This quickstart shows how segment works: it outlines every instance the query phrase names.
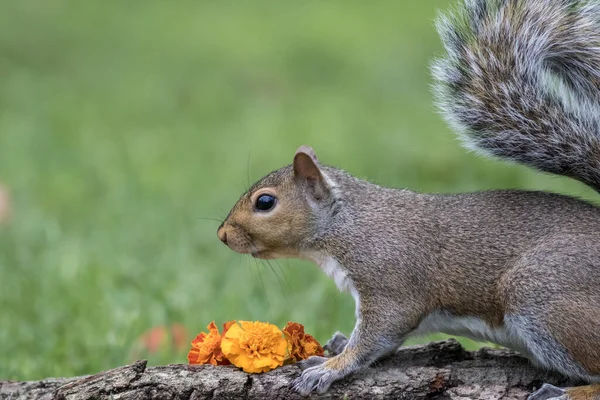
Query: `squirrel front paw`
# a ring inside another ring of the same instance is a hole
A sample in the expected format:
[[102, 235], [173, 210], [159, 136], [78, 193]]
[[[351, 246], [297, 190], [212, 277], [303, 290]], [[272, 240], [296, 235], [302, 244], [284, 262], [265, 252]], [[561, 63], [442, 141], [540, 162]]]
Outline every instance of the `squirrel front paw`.
[[315, 391], [320, 394], [325, 393], [333, 382], [344, 377], [341, 372], [328, 367], [324, 362], [323, 357], [310, 357], [310, 358], [301, 362], [306, 366], [310, 365], [311, 359], [316, 359], [312, 362], [317, 362], [320, 364], [309, 367], [302, 372], [301, 376], [294, 380], [293, 385], [294, 390], [295, 390], [303, 396], [308, 396], [311, 392]]
[[325, 344], [324, 348], [328, 353], [329, 356], [335, 356], [343, 352], [348, 342], [348, 338], [340, 332], [336, 332], [330, 340]]

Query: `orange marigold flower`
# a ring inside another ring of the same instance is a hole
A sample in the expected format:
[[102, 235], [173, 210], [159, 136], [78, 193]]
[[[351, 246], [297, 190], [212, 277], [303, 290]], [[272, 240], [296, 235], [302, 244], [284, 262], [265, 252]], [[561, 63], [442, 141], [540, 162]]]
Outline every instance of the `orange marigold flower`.
[[266, 372], [277, 367], [282, 365], [290, 349], [288, 342], [283, 336], [282, 331], [276, 326], [272, 324], [261, 322], [238, 321], [238, 323], [231, 326], [224, 336], [221, 345], [222, 351], [227, 358], [233, 364], [241, 368], [248, 373], [255, 373]]
[[202, 332], [195, 337], [191, 342], [192, 348], [188, 354], [188, 358], [189, 364], [201, 364], [224, 365], [228, 365], [230, 364], [229, 360], [225, 357], [220, 348], [222, 337], [235, 322], [236, 321], [230, 321], [223, 324], [223, 331], [221, 335], [213, 320], [207, 327], [209, 334]]
[[324, 356], [324, 350], [315, 338], [311, 335], [304, 333], [304, 326], [295, 322], [288, 322], [286, 326], [283, 330], [284, 335], [292, 347], [289, 354], [289, 361], [294, 362], [306, 359], [312, 356]]

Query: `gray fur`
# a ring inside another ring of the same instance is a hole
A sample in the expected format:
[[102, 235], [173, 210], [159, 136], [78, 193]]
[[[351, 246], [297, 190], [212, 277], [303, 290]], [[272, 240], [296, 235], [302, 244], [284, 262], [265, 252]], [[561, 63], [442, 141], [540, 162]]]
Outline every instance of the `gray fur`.
[[461, 135], [468, 146], [484, 153], [531, 166], [542, 171], [569, 176], [580, 180], [600, 191], [600, 2], [575, 0], [467, 0], [455, 13], [439, 17], [438, 28], [447, 54], [433, 64], [433, 69], [438, 105], [446, 119]]
[[[358, 292], [361, 304], [359, 321], [347, 345], [357, 353], [355, 365], [336, 376], [340, 378], [355, 370], [371, 363], [381, 355], [394, 350], [417, 329], [427, 316], [444, 311], [457, 316], [472, 316], [504, 329], [515, 338], [512, 348], [520, 350], [537, 364], [573, 377], [596, 380], [600, 374], [600, 363], [588, 371], [572, 354], [575, 344], [584, 346], [590, 358], [600, 359], [600, 296], [596, 295], [600, 286], [600, 243], [596, 245], [600, 224], [600, 210], [591, 204], [569, 197], [542, 192], [496, 191], [454, 195], [422, 194], [404, 190], [385, 188], [356, 178], [338, 169], [322, 166], [322, 170], [336, 185], [337, 200], [326, 207], [330, 212], [313, 236], [301, 244], [302, 249], [330, 255], [339, 262]], [[327, 372], [318, 365], [296, 383], [300, 391], [327, 389], [317, 372]], [[463, 332], [467, 336], [480, 340], [494, 340], [493, 336], [482, 336], [477, 332]], [[567, 303], [559, 310], [552, 307], [556, 298]], [[563, 343], [554, 338], [553, 330], [561, 331]], [[577, 319], [586, 326], [573, 325]]]
[[340, 332], [336, 332], [329, 341], [325, 344], [324, 349], [330, 356], [334, 356], [341, 353], [345, 348], [348, 342], [348, 340], [345, 335]]
[[[478, 339], [495, 340], [522, 352], [540, 366], [591, 381], [600, 381], [600, 208], [571, 197], [542, 192], [496, 191], [452, 195], [428, 194], [382, 187], [354, 177], [338, 168], [320, 165], [311, 148], [300, 147], [292, 164], [267, 175], [243, 195], [219, 229], [219, 237], [236, 251], [261, 256], [311, 258], [333, 278], [341, 289], [350, 291], [357, 302], [355, 328], [348, 340], [337, 334], [328, 345], [335, 355], [329, 359], [317, 358], [302, 363], [306, 369], [294, 384], [300, 393], [323, 392], [334, 382], [371, 363], [400, 346], [407, 336], [436, 328]], [[579, 179], [600, 192], [600, 1], [552, 0], [467, 0], [455, 14], [441, 18], [438, 25], [448, 54], [434, 65], [439, 104], [447, 119], [460, 131], [469, 146], [504, 159], [519, 162], [538, 169]], [[279, 195], [277, 206], [267, 214], [256, 215], [252, 210], [252, 195], [263, 190]], [[600, 386], [586, 391], [600, 393]], [[567, 390], [570, 400], [578, 399]]]
[[514, 335], [519, 337], [526, 344], [532, 359], [538, 366], [548, 369], [556, 370], [567, 376], [590, 380], [594, 378], [579, 365], [573, 362], [564, 346], [560, 345], [552, 336], [552, 333], [541, 323], [536, 323], [536, 316], [528, 317], [521, 315], [506, 315], [505, 320], [506, 324], [509, 325]]

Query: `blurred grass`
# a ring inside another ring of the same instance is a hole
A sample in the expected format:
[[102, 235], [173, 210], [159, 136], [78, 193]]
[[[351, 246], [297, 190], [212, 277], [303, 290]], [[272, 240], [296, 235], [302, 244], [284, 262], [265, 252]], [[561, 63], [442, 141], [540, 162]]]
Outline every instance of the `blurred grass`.
[[[296, 319], [323, 342], [337, 329], [349, 334], [354, 324], [354, 303], [314, 266], [298, 261], [282, 261], [271, 267], [231, 252], [215, 236], [218, 223], [204, 218], [223, 218], [247, 185], [269, 171], [289, 163], [298, 144], [311, 144], [323, 161], [379, 183], [425, 191], [455, 192], [497, 188], [549, 189], [589, 197], [592, 192], [577, 183], [478, 158], [462, 149], [433, 109], [428, 64], [441, 51], [432, 22], [438, 9], [448, 8], [448, 1], [395, 2], [216, 2], [0, 0], [0, 180], [10, 187], [14, 200], [14, 219], [0, 230], [0, 379], [26, 379], [89, 373], [128, 362], [137, 337], [153, 326], [181, 322], [195, 335], [212, 320], [257, 319], [281, 324]], [[168, 351], [150, 356], [152, 363], [185, 362], [185, 352]]]

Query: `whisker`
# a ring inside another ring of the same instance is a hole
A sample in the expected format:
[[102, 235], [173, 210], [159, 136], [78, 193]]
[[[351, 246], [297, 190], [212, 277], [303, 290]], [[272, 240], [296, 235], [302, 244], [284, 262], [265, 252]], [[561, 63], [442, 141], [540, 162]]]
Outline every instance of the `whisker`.
[[254, 262], [258, 274], [262, 289], [262, 293], [266, 295], [266, 289], [262, 275], [260, 267], [256, 261], [255, 259]]
[[[251, 152], [249, 149], [248, 153], [247, 164], [247, 184], [248, 188], [251, 186], [250, 185], [250, 156]], [[246, 190], [248, 191], [249, 189], [248, 189]]]
[[[265, 286], [260, 267], [256, 258], [252, 257], [259, 275], [259, 277], [263, 291], [266, 300], [269, 307], [269, 313], [271, 313], [271, 306], [269, 298], [267, 294], [266, 286]], [[251, 240], [249, 243], [252, 248], [256, 251], [258, 250], [256, 246]], [[234, 226], [233, 228], [235, 229], [239, 229], [240, 228]]]
[[[288, 280], [288, 283], [287, 288], [281, 277], [277, 272], [269, 260], [265, 259], [261, 259], [261, 262], [266, 262], [267, 264], [273, 272], [277, 279], [284, 292], [284, 294], [289, 295], [291, 292], [291, 286]], [[256, 245], [251, 241], [249, 243], [252, 248], [253, 248], [253, 252], [258, 252], [258, 249]], [[285, 278], [285, 274], [282, 269], [282, 272], [284, 275]], [[280, 269], [282, 268], [279, 265]]]
[[[222, 205], [220, 208], [221, 213], [225, 215], [228, 215], [230, 211], [229, 210], [225, 210]], [[222, 219], [225, 220], [225, 218]]]
[[[270, 260], [260, 259], [260, 261], [264, 264], [265, 260], [269, 267], [273, 273], [277, 279], [278, 283], [284, 290], [285, 293], [285, 286], [282, 281], [281, 278], [273, 266], [269, 261]], [[254, 252], [258, 252], [258, 247], [251, 241], [250, 240], [250, 245], [253, 249]], [[256, 260], [256, 259], [257, 258], [253, 259]], [[288, 293], [289, 295], [289, 290]]]
[[252, 258], [254, 261], [256, 268], [257, 269], [262, 288], [262, 292], [264, 296], [268, 306], [269, 318], [271, 320], [273, 319], [271, 309], [272, 309], [269, 297], [265, 286], [260, 267], [258, 264], [257, 260], [254, 258]]
[[243, 257], [242, 256], [241, 254], [239, 258], [238, 257], [239, 262], [238, 265], [238, 269], [240, 269]]
[[273, 272], [277, 279], [285, 294], [289, 295], [290, 294], [290, 290], [287, 288], [286, 287], [283, 281], [272, 265], [269, 261], [265, 259], [260, 261], [265, 261]]
[[[275, 270], [272, 265], [269, 261], [264, 259], [260, 259], [261, 263], [262, 262], [266, 261], [270, 268], [273, 272], [279, 282], [279, 284], [283, 287], [284, 287], [283, 282], [280, 277]], [[258, 249], [256, 245], [251, 241], [250, 240], [250, 246], [253, 248], [253, 252], [258, 252]]]
[[215, 218], [205, 217], [196, 217], [197, 219], [204, 220], [215, 221], [221, 223], [223, 222], [223, 220]]
[[[285, 282], [289, 293], [291, 293], [291, 287], [290, 278], [289, 274], [286, 274], [286, 270], [277, 259], [273, 259], [274, 262], [283, 275], [284, 281]], [[289, 260], [288, 262], [288, 267], [287, 269], [289, 273]]]

